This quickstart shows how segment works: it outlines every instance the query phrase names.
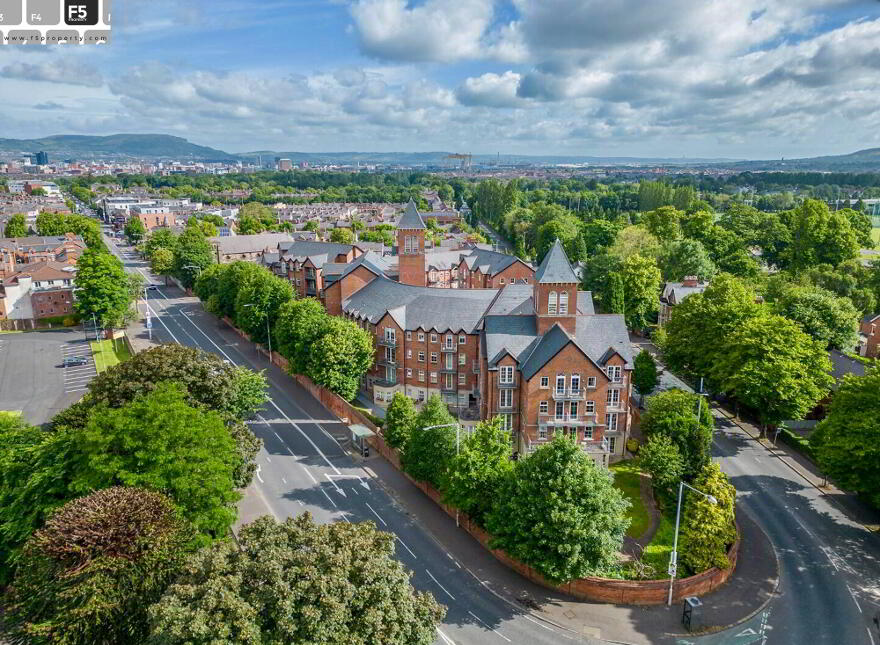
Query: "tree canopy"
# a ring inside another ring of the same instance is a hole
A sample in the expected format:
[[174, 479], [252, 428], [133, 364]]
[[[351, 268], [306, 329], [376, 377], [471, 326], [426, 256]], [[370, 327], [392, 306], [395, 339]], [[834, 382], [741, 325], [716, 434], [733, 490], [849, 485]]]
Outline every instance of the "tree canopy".
[[456, 435], [455, 420], [449, 412], [440, 395], [432, 395], [427, 400], [414, 421], [409, 439], [406, 444], [406, 448], [401, 457], [401, 463], [405, 471], [415, 479], [428, 482], [437, 488], [442, 489], [447, 480], [449, 469], [456, 452]]
[[676, 389], [672, 389], [657, 394], [649, 399], [641, 423], [642, 432], [649, 438], [658, 434], [667, 436], [676, 446], [683, 460], [683, 475], [689, 479], [695, 476], [711, 458], [711, 447], [714, 419], [704, 397]]
[[129, 288], [129, 280], [122, 264], [115, 256], [89, 248], [77, 261], [77, 270], [74, 280], [77, 289], [75, 307], [80, 314], [87, 317], [94, 315], [101, 326], [121, 326], [131, 306], [132, 298]]

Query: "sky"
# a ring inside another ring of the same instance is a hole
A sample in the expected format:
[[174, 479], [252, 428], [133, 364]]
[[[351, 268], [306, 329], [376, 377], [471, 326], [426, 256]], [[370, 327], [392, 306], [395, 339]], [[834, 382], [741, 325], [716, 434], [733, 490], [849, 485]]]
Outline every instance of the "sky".
[[29, 138], [57, 134], [165, 133], [228, 151], [447, 151], [476, 153], [773, 159], [845, 153], [880, 145], [880, 4], [873, 0], [392, 0], [114, 0], [111, 44], [104, 46], [0, 46], [0, 137]]

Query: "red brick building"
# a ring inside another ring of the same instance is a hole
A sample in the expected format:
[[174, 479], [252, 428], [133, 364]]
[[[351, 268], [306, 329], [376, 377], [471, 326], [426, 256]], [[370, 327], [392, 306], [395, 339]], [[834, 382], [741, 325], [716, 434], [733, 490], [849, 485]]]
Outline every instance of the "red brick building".
[[410, 200], [398, 225], [397, 233], [399, 272], [399, 281], [405, 284], [421, 286], [426, 286], [425, 239], [425, 225], [416, 207], [414, 201]]
[[865, 316], [860, 323], [860, 352], [863, 356], [875, 358], [880, 358], [880, 314]]
[[[375, 336], [377, 350], [374, 365], [364, 378], [363, 388], [371, 399], [384, 408], [396, 392], [402, 392], [418, 403], [435, 393], [441, 396], [467, 428], [478, 420], [501, 415], [514, 437], [514, 451], [528, 452], [549, 439], [556, 430], [574, 436], [582, 448], [602, 464], [622, 455], [630, 424], [629, 403], [632, 350], [622, 315], [595, 315], [589, 292], [578, 292], [578, 280], [558, 241], [528, 283], [506, 283], [503, 288], [437, 289], [390, 280], [369, 254], [357, 259], [326, 291], [327, 312], [348, 317]], [[418, 238], [418, 228], [409, 228], [406, 234]], [[410, 240], [410, 256], [419, 247]]]
[[69, 233], [63, 236], [44, 237], [36, 236], [4, 239], [0, 240], [0, 277], [13, 274], [18, 270], [17, 265], [39, 262], [56, 262], [69, 265], [75, 264], [77, 259], [86, 250], [86, 245], [81, 236]]
[[356, 245], [311, 241], [287, 241], [278, 244], [277, 251], [263, 254], [262, 263], [276, 274], [289, 280], [298, 297], [314, 297], [324, 300], [324, 291], [326, 286], [345, 271], [349, 264], [362, 255], [364, 251]]

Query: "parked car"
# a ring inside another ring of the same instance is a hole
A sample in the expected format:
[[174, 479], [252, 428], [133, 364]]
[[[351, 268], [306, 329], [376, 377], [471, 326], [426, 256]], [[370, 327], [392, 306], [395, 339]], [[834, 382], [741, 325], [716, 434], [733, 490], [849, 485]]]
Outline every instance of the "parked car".
[[88, 364], [88, 359], [83, 356], [70, 356], [64, 358], [63, 363], [64, 367], [79, 366]]

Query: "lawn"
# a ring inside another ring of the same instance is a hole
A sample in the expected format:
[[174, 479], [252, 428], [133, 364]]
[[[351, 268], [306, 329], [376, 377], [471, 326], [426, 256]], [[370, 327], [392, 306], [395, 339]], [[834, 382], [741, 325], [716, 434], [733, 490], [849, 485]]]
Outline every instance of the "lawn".
[[873, 228], [871, 234], [872, 238], [875, 243], [875, 244], [880, 245], [880, 228]]
[[627, 535], [634, 538], [638, 538], [646, 532], [650, 525], [650, 516], [642, 501], [640, 491], [640, 472], [637, 458], [612, 464], [610, 468], [614, 475], [614, 484], [632, 504], [627, 514], [630, 519], [630, 526], [627, 531]]
[[118, 338], [116, 341], [110, 340], [95, 341], [90, 343], [97, 373], [100, 373], [111, 367], [127, 360], [131, 357], [124, 340]]
[[643, 549], [642, 560], [645, 564], [651, 565], [655, 571], [655, 578], [663, 578], [666, 572], [673, 547], [675, 527], [674, 517], [671, 518], [666, 515], [662, 515], [656, 532], [650, 543]]

